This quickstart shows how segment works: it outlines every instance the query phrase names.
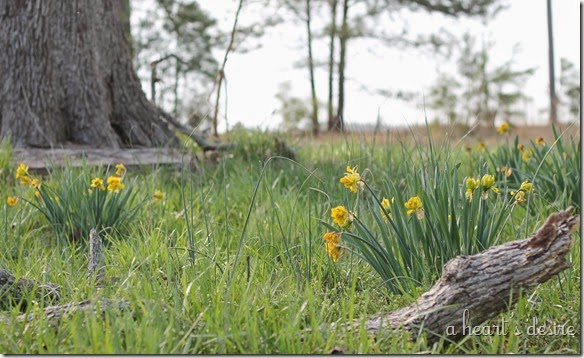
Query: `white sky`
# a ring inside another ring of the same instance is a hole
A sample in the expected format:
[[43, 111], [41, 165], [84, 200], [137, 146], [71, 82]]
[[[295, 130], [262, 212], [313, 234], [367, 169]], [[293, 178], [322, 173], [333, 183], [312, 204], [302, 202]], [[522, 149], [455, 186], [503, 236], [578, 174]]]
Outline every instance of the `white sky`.
[[[400, 51], [383, 47], [372, 41], [355, 40], [348, 46], [345, 123], [375, 123], [379, 111], [384, 124], [403, 125], [424, 122], [423, 96], [434, 82], [438, 66], [448, 66], [454, 73], [454, 67], [425, 53], [413, 50]], [[277, 128], [281, 117], [276, 113], [280, 103], [275, 97], [281, 83], [291, 81], [293, 95], [309, 98], [308, 69], [295, 69], [293, 64], [307, 58], [304, 46], [305, 29], [301, 22], [271, 29], [269, 33], [261, 39], [262, 47], [246, 54], [232, 53], [228, 59], [226, 70], [228, 98], [227, 119], [230, 127], [239, 122], [249, 127]], [[536, 66], [536, 72], [524, 86], [524, 92], [534, 100], [526, 106], [529, 124], [547, 122], [548, 92], [548, 57], [546, 0], [508, 0], [509, 8], [501, 13], [485, 27], [476, 21], [465, 20], [454, 22], [458, 33], [470, 32], [480, 40], [482, 34], [489, 36], [495, 43], [491, 57], [498, 65], [511, 57], [513, 46], [518, 43], [521, 50], [515, 57], [518, 70]], [[560, 77], [560, 58], [566, 58], [579, 67], [580, 37], [579, 14], [580, 0], [552, 0], [556, 79]], [[221, 27], [227, 29], [231, 28], [238, 0], [199, 0], [200, 5], [218, 19]], [[363, 91], [362, 86], [373, 89], [410, 90], [420, 95], [419, 105], [408, 104]], [[415, 13], [409, 20], [410, 28], [418, 28], [425, 34], [438, 27], [436, 17]], [[325, 68], [317, 71], [317, 94], [324, 104], [327, 97], [327, 76]], [[328, 40], [316, 44], [316, 56], [326, 60]], [[326, 107], [322, 105], [319, 115], [321, 122], [326, 122]], [[240, 21], [253, 14], [243, 11], [240, 17]], [[225, 129], [225, 116], [220, 120], [220, 131]]]

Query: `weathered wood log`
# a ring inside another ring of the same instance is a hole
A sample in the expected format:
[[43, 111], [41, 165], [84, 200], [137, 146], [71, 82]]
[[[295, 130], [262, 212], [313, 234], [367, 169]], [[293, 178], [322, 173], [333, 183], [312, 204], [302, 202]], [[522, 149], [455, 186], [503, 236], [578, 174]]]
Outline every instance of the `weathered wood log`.
[[195, 156], [186, 152], [171, 148], [150, 148], [116, 149], [96, 148], [81, 146], [72, 146], [65, 148], [46, 149], [32, 148], [16, 148], [12, 150], [12, 155], [10, 160], [13, 165], [17, 165], [20, 163], [26, 163], [31, 171], [40, 172], [46, 172], [47, 168], [56, 167], [62, 167], [66, 165], [73, 167], [80, 167], [84, 165], [91, 166], [113, 166], [119, 163], [123, 163], [127, 167], [143, 165], [180, 165], [184, 163], [197, 168], [197, 160]]
[[95, 274], [95, 281], [97, 285], [102, 285], [105, 275], [104, 256], [103, 258], [104, 250], [103, 243], [99, 235], [93, 227], [90, 231], [89, 250], [90, 248], [88, 263], [88, 278], [93, 278]]
[[[49, 283], [48, 284], [38, 283], [34, 280], [25, 278], [16, 279], [14, 275], [3, 269], [0, 269], [0, 309], [5, 309], [20, 304], [29, 294], [34, 294], [36, 299], [41, 300], [45, 300], [49, 302], [57, 302], [60, 298], [60, 287], [57, 285]], [[26, 308], [23, 303], [22, 309]]]
[[494, 247], [475, 255], [455, 257], [444, 266], [443, 274], [437, 283], [414, 303], [407, 307], [385, 314], [379, 314], [369, 318], [365, 322], [357, 321], [344, 325], [348, 330], [363, 324], [367, 331], [380, 332], [389, 328], [393, 330], [402, 328], [410, 331], [414, 340], [424, 331], [427, 335], [428, 342], [433, 343], [443, 337], [452, 341], [456, 341], [471, 333], [472, 328], [494, 318], [514, 305], [522, 294], [553, 277], [571, 266], [564, 258], [574, 243], [570, 233], [577, 225], [578, 217], [569, 215], [571, 207], [564, 211], [550, 215], [544, 225], [530, 238], [510, 242]]

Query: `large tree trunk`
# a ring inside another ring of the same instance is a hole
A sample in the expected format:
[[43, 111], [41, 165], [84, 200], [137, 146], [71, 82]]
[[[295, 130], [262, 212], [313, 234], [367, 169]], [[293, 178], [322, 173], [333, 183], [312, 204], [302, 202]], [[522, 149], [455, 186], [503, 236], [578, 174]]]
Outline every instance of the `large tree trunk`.
[[176, 137], [160, 117], [158, 111], [146, 98], [132, 66], [129, 47], [119, 15], [123, 10], [123, 2], [118, 0], [34, 0], [28, 1], [0, 0], [0, 119], [0, 137], [10, 136], [13, 144], [19, 147], [53, 147], [72, 143], [115, 148], [127, 146], [162, 146], [176, 143]]

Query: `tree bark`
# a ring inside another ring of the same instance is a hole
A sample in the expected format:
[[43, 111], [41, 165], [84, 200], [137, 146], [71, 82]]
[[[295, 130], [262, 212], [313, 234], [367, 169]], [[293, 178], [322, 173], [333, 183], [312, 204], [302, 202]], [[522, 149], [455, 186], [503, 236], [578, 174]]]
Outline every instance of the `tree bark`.
[[15, 147], [54, 147], [72, 143], [103, 147], [155, 146], [176, 145], [177, 139], [158, 114], [157, 110], [145, 97], [139, 80], [132, 67], [129, 46], [119, 14], [123, 11], [123, 1], [113, 0], [34, 0], [28, 1], [0, 0], [0, 117], [0, 137], [10, 137]]
[[[427, 333], [428, 342], [433, 343], [443, 337], [455, 341], [469, 334], [472, 327], [494, 318], [514, 305], [521, 295], [540, 284], [552, 278], [560, 272], [571, 266], [564, 258], [574, 243], [570, 233], [577, 225], [578, 217], [569, 215], [572, 207], [564, 211], [550, 215], [546, 222], [531, 238], [514, 241], [494, 247], [473, 256], [459, 256], [449, 261], [444, 267], [442, 276], [436, 284], [419, 298], [415, 303], [387, 314], [379, 314], [363, 322], [365, 329], [371, 332], [379, 332], [383, 330], [404, 328], [411, 332], [414, 340], [423, 332]], [[346, 325], [349, 329], [359, 327], [360, 321]]]
[[338, 71], [339, 73], [339, 88], [338, 99], [337, 114], [334, 120], [332, 131], [342, 131], [344, 126], [344, 121], [345, 85], [346, 54], [346, 46], [349, 38], [348, 29], [348, 0], [343, 0], [343, 13], [341, 29], [339, 38], [340, 42], [340, 51]]

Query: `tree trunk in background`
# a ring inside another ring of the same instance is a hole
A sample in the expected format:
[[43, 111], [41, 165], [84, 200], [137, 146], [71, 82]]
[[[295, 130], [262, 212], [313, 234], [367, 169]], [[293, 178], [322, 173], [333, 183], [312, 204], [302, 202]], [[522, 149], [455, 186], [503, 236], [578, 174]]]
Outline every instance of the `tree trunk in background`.
[[554, 56], [553, 34], [552, 17], [551, 0], [547, 0], [547, 12], [548, 34], [548, 43], [549, 49], [548, 53], [549, 67], [549, 74], [550, 96], [550, 124], [557, 124], [557, 102], [558, 102], [555, 89], [555, 79]]
[[334, 46], [336, 35], [336, 22], [337, 4], [337, 0], [329, 0], [329, 5], [330, 3], [332, 13], [331, 26], [330, 40], [329, 57], [329, 67], [328, 90], [328, 124], [327, 128], [330, 132], [335, 126], [335, 121], [333, 103], [333, 91], [334, 69]]
[[338, 101], [337, 114], [334, 120], [332, 131], [342, 131], [344, 126], [344, 94], [346, 59], [346, 44], [349, 37], [348, 34], [347, 16], [348, 10], [348, 0], [343, 0], [343, 13], [341, 29], [339, 38], [340, 42], [340, 53], [338, 70], [339, 72], [339, 86]]
[[307, 31], [308, 53], [308, 61], [310, 77], [312, 108], [311, 120], [312, 122], [312, 131], [313, 135], [319, 135], [318, 108], [318, 101], [315, 86], [314, 65], [312, 49], [311, 17], [310, 0], [306, 0], [306, 21]]
[[28, 1], [0, 0], [0, 119], [0, 137], [10, 137], [13, 144], [18, 147], [54, 147], [71, 143], [95, 146], [116, 148], [128, 146], [159, 146], [176, 144], [176, 138], [165, 122], [160, 118], [158, 110], [146, 99], [139, 80], [132, 67], [129, 47], [119, 15], [123, 10], [123, 2], [118, 0], [34, 0]]

